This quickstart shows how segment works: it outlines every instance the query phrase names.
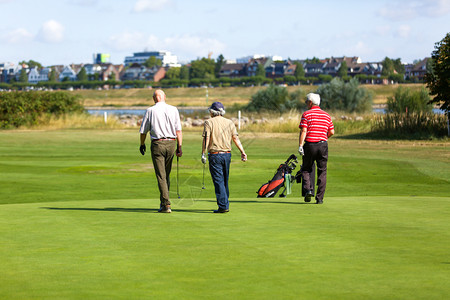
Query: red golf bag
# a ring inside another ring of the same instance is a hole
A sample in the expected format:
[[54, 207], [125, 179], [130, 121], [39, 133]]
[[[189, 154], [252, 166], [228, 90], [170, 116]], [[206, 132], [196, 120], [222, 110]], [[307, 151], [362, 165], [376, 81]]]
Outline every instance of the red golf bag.
[[286, 180], [286, 174], [291, 174], [296, 167], [296, 163], [298, 163], [297, 158], [293, 153], [284, 163], [279, 166], [275, 174], [271, 180], [261, 186], [257, 192], [257, 197], [260, 198], [266, 197], [264, 198], [274, 197], [280, 188], [284, 186], [285, 188], [283, 192], [279, 197], [285, 197], [284, 193], [286, 190], [285, 182]]

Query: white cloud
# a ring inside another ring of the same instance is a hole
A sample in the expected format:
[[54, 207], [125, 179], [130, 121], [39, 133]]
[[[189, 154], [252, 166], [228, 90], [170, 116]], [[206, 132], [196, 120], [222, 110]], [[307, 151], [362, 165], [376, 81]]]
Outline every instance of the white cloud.
[[221, 53], [225, 50], [225, 45], [221, 42], [215, 39], [211, 38], [205, 38], [197, 36], [187, 34], [185, 35], [177, 36], [166, 38], [164, 39], [163, 43], [167, 49], [173, 49], [173, 52], [178, 53], [182, 53], [186, 56], [200, 57], [206, 56], [210, 52], [217, 53]]
[[411, 28], [410, 26], [406, 25], [400, 25], [397, 30], [395, 34], [397, 37], [404, 38], [408, 38], [410, 36]]
[[450, 13], [450, 1], [446, 0], [424, 0], [422, 1], [394, 1], [390, 2], [378, 11], [378, 15], [386, 19], [394, 21], [400, 21], [411, 20], [420, 17], [438, 17], [446, 15]]
[[49, 20], [44, 23], [41, 28], [38, 34], [38, 39], [44, 42], [53, 43], [58, 43], [63, 41], [64, 37], [64, 26], [58, 22], [54, 20]]
[[141, 13], [142, 12], [153, 12], [160, 11], [166, 7], [172, 5], [172, 0], [138, 0], [135, 4], [133, 10], [133, 12]]
[[2, 40], [9, 44], [18, 44], [30, 42], [34, 37], [33, 34], [32, 34], [25, 29], [23, 28], [18, 28], [8, 33], [3, 36]]
[[221, 53], [225, 49], [225, 45], [221, 42], [212, 38], [206, 38], [189, 34], [172, 36], [164, 38], [160, 38], [154, 35], [148, 35], [138, 32], [124, 32], [110, 37], [108, 44], [112, 49], [120, 51], [128, 51], [132, 52], [137, 51], [141, 51], [145, 49], [154, 50], [167, 50], [180, 57], [193, 58], [207, 56], [208, 52]]
[[142, 42], [145, 38], [143, 34], [138, 32], [125, 32], [117, 35], [114, 35], [109, 38], [109, 42], [108, 43], [110, 47], [116, 50], [122, 51], [126, 50], [130, 50], [143, 49], [145, 46], [143, 42]]

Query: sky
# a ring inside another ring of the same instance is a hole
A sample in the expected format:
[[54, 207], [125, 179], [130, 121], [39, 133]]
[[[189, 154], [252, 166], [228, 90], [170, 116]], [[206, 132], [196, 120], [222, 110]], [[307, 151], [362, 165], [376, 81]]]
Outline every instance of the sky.
[[387, 57], [395, 59], [399, 58], [405, 63], [431, 56], [435, 43], [443, 39], [450, 30], [450, 0], [349, 0], [345, 1], [325, 0], [306, 1], [298, 0], [91, 0], [0, 0], [0, 63], [34, 60], [45, 66], [79, 63], [93, 63], [93, 53], [107, 53], [111, 55], [111, 63], [122, 64], [126, 56], [131, 56], [134, 52], [166, 50], [177, 56], [179, 61], [184, 63], [210, 55], [215, 59], [221, 54], [227, 59], [235, 59], [257, 54], [295, 59], [360, 56], [363, 62], [378, 62]]

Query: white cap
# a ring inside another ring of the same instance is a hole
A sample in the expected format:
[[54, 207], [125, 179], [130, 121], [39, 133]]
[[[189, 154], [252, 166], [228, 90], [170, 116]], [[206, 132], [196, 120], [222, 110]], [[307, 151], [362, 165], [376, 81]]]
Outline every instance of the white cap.
[[310, 101], [315, 105], [319, 106], [320, 104], [320, 95], [318, 94], [313, 93], [309, 93], [308, 95], [307, 93], [307, 97], [306, 95], [308, 101]]

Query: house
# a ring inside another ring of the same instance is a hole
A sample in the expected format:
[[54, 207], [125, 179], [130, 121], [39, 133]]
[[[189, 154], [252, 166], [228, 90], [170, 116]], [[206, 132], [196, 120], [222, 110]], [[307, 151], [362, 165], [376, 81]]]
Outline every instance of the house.
[[245, 76], [246, 76], [246, 65], [248, 64], [242, 63], [234, 63], [232, 64], [224, 64], [220, 70], [219, 73], [219, 77], [239, 78]]
[[322, 68], [322, 73], [327, 75], [336, 76], [342, 64], [342, 62], [338, 62], [334, 61], [332, 62], [325, 62]]
[[[265, 68], [266, 73], [266, 77], [271, 78], [278, 78], [283, 77], [287, 74], [285, 74], [286, 70], [293, 64], [288, 60], [286, 61], [278, 61], [272, 62], [269, 66]], [[289, 69], [292, 70], [292, 68]]]
[[250, 77], [255, 76], [256, 76], [258, 68], [258, 66], [262, 66], [264, 70], [273, 62], [271, 58], [261, 57], [257, 57], [259, 58], [250, 58], [246, 64], [245, 71], [246, 76]]
[[419, 80], [424, 80], [425, 76], [427, 72], [427, 66], [428, 60], [431, 58], [427, 57], [426, 58], [420, 61], [416, 64], [414, 66], [410, 71], [409, 74], [405, 74], [407, 77], [412, 78], [416, 78]]
[[323, 74], [323, 66], [326, 64], [321, 62], [322, 63], [305, 63], [304, 67], [305, 73], [305, 77], [319, 77], [317, 76]]
[[44, 68], [41, 70], [40, 70], [36, 67], [32, 68], [31, 68], [28, 73], [28, 82], [34, 84], [38, 84], [36, 83], [41, 82], [48, 81], [50, 72], [51, 70], [48, 68]]
[[68, 81], [66, 80], [72, 81], [76, 81], [77, 79], [77, 74], [70, 65], [66, 65], [68, 66], [65, 66], [61, 73], [59, 75], [59, 80], [62, 81]]
[[119, 80], [120, 78], [120, 76], [124, 66], [122, 64], [118, 65], [108, 64], [101, 64], [100, 67], [101, 73], [100, 71], [101, 77], [100, 75], [101, 80], [105, 81], [111, 79]]
[[157, 66], [150, 68], [144, 66], [136, 63], [135, 63], [123, 71], [121, 78], [122, 81], [133, 80], [144, 80], [158, 82], [165, 77], [166, 70], [162, 67], [157, 67]]
[[9, 83], [12, 78], [14, 78], [15, 74], [15, 65], [12, 63], [0, 63], [0, 83]]

